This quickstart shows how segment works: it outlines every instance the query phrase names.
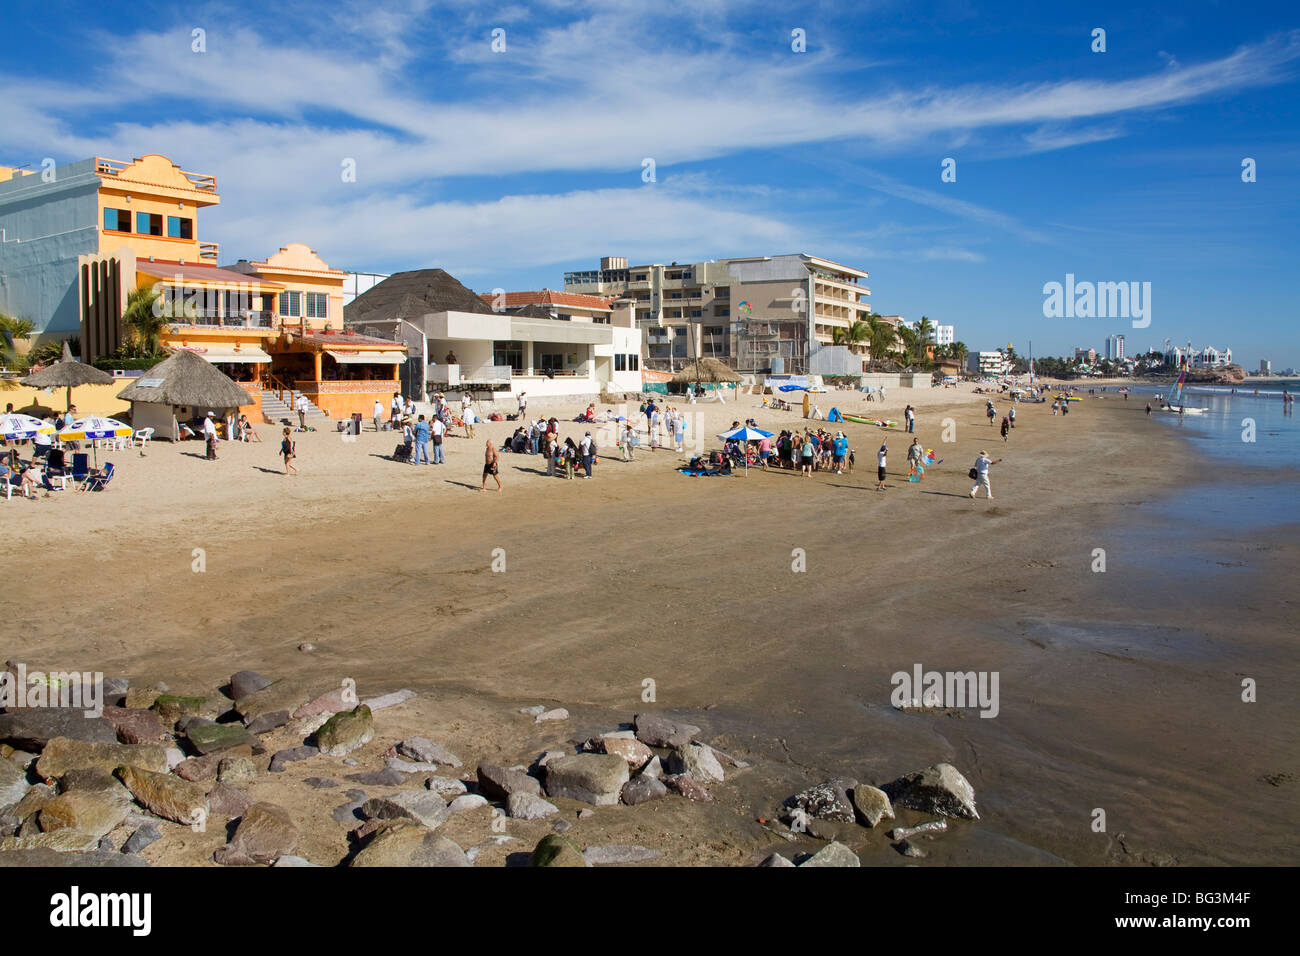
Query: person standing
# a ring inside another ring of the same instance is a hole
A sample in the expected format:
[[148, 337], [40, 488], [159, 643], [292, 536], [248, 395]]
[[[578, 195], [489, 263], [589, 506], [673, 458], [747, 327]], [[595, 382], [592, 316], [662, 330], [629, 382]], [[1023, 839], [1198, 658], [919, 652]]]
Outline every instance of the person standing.
[[989, 475], [989, 469], [994, 465], [1001, 462], [1002, 460], [993, 461], [988, 458], [987, 451], [981, 450], [975, 462], [971, 472], [975, 484], [972, 488], [969, 495], [972, 499], [976, 497], [978, 491], [981, 487], [985, 488], [989, 500], [993, 500]]
[[548, 430], [545, 437], [545, 453], [547, 460], [547, 477], [555, 477], [557, 474], [557, 467], [559, 463], [559, 448], [557, 436]]
[[407, 462], [414, 464], [414, 445], [415, 437], [414, 424], [410, 422], [403, 423], [403, 443], [405, 447], [405, 457]]
[[214, 412], [209, 411], [204, 419], [202, 427], [203, 432], [206, 442], [206, 456], [207, 460], [217, 460], [216, 449], [217, 439], [217, 435], [214, 418]]
[[909, 477], [916, 475], [923, 475], [924, 463], [923, 465], [924, 451], [919, 444], [919, 439], [914, 438], [912, 444], [908, 447], [907, 457], [909, 465]]
[[815, 454], [815, 449], [810, 432], [805, 432], [805, 434], [802, 445], [800, 458], [802, 474], [807, 477], [811, 477]]
[[1005, 443], [1008, 439], [1010, 424], [1009, 418], [1004, 416], [1001, 423], [1000, 433]]
[[403, 396], [399, 392], [395, 392], [391, 400], [390, 419], [390, 427], [395, 428], [400, 417], [404, 406]]
[[477, 416], [472, 406], [464, 406], [463, 420], [467, 438], [474, 438], [474, 425], [476, 422]]
[[674, 427], [675, 449], [678, 453], [683, 452], [684, 444], [685, 423], [683, 414], [674, 410]]
[[1016, 410], [1014, 406], [1010, 408], [1008, 417], [1010, 424], [1010, 428], [1015, 429]]
[[518, 398], [518, 417], [522, 422], [526, 413], [527, 403], [526, 392], [520, 392]]
[[833, 443], [833, 466], [836, 474], [843, 474], [844, 463], [848, 453], [848, 442], [842, 431], [837, 433]]
[[1145, 408], [1145, 413], [1147, 417], [1151, 417], [1150, 416], [1152, 412], [1152, 407], [1149, 401]]
[[878, 483], [877, 490], [881, 491], [885, 490], [887, 454], [887, 444], [883, 442], [877, 454], [878, 474]]
[[284, 461], [285, 470], [284, 473], [287, 477], [289, 474], [298, 475], [299, 473], [293, 462], [296, 457], [296, 442], [292, 441], [290, 428], [286, 425], [283, 429], [283, 434], [280, 453]]
[[380, 432], [383, 416], [383, 407], [380, 401], [376, 398], [372, 410], [372, 418], [376, 432]]
[[993, 428], [996, 414], [995, 406], [991, 400], [987, 402], [986, 411], [990, 426]]
[[1053, 417], [1056, 417], [1059, 409], [1059, 400], [1054, 400], [1051, 407]]
[[433, 445], [433, 464], [441, 464], [445, 463], [444, 452], [444, 438], [446, 430], [446, 425], [441, 418], [435, 418], [430, 425]]
[[635, 461], [634, 452], [635, 431], [630, 421], [624, 424], [622, 439], [622, 452], [624, 461]]
[[905, 407], [906, 433], [914, 433], [914, 427], [915, 413], [913, 407], [909, 404]]
[[426, 465], [430, 463], [428, 448], [431, 433], [430, 424], [421, 413], [414, 428], [414, 446], [410, 461], [413, 465], [422, 463]]
[[660, 421], [661, 414], [658, 408], [652, 406], [652, 410], [650, 416], [650, 444], [651, 450], [657, 450], [659, 443]]
[[587, 431], [579, 446], [579, 451], [583, 467], [585, 471], [584, 477], [588, 479], [592, 477], [592, 466], [595, 455], [595, 444], [590, 431]]
[[486, 444], [482, 483], [480, 488], [481, 492], [486, 490], [486, 481], [489, 476], [493, 477], [496, 483], [496, 490], [501, 492], [502, 488], [499, 476], [499, 453], [489, 438]]
[[300, 429], [305, 430], [305, 418], [307, 407], [307, 401], [304, 394], [300, 393], [294, 401], [294, 408], [297, 414]]

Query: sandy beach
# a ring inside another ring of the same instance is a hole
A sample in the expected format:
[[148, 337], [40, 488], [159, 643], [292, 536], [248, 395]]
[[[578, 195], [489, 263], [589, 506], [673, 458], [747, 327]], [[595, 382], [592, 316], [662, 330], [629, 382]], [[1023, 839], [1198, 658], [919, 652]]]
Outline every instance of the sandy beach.
[[[446, 466], [414, 467], [389, 460], [396, 434], [297, 433], [299, 478], [281, 475], [277, 426], [260, 426], [263, 444], [223, 444], [210, 463], [197, 442], [99, 454], [119, 467], [108, 491], [3, 502], [5, 567], [28, 575], [30, 602], [9, 589], [6, 658], [166, 682], [175, 691], [210, 694], [239, 669], [319, 680], [327, 689], [352, 676], [362, 697], [410, 687], [416, 699], [376, 715], [376, 740], [354, 755], [367, 770], [402, 736], [424, 734], [477, 762], [526, 763], [656, 709], [700, 725], [703, 739], [753, 765], [719, 784], [709, 805], [674, 799], [601, 809], [569, 832], [580, 843], [638, 843], [660, 851], [659, 864], [753, 865], [771, 851], [816, 850], [818, 841], [769, 823], [785, 797], [833, 775], [879, 784], [941, 760], [955, 764], [973, 783], [982, 816], [927, 844], [928, 864], [1293, 864], [1299, 861], [1296, 765], [1297, 671], [1289, 582], [1298, 564], [1294, 534], [1203, 535], [1194, 546], [1214, 567], [1170, 571], [1149, 545], [1161, 535], [1151, 505], [1200, 477], [1179, 434], [1143, 416], [1143, 402], [1107, 392], [1054, 417], [1048, 405], [1023, 405], [1006, 444], [983, 416], [983, 397], [962, 388], [890, 392], [883, 406], [846, 391], [821, 396], [821, 408], [900, 419], [907, 401], [917, 407], [917, 436], [944, 461], [917, 484], [906, 481], [904, 429], [843, 424], [858, 461], [853, 475], [750, 472], [747, 478], [693, 479], [674, 473], [682, 455], [643, 444], [630, 464], [605, 439], [593, 481], [547, 479], [541, 457], [501, 455], [502, 493], [478, 493], [485, 438], [501, 444], [515, 423], [479, 424], [475, 439], [449, 438]], [[317, 757], [251, 783], [250, 795], [291, 807], [304, 833], [301, 855], [331, 865], [348, 854], [347, 826], [329, 819], [340, 792], [310, 790], [302, 779], [350, 773], [337, 758]], [[997, 671], [1002, 682], [998, 717], [942, 708], [902, 711], [890, 705], [892, 673], [924, 669]], [[762, 410], [755, 395], [694, 407], [706, 435], [751, 416], [767, 431], [806, 424], [799, 413]], [[224, 837], [174, 828], [144, 853], [152, 862], [207, 862]], [[517, 862], [550, 827], [510, 821], [512, 841], [484, 848], [477, 866]], [[859, 828], [848, 842], [866, 865], [907, 865], [883, 834]], [[995, 501], [969, 500], [968, 467], [983, 448], [1004, 461], [992, 470]], [[458, 816], [443, 829], [464, 847], [491, 834], [487, 809]], [[570, 710], [568, 722], [535, 725], [517, 709], [540, 702]], [[586, 427], [570, 421], [583, 405], [529, 407], [561, 418], [561, 436], [579, 438]], [[888, 489], [876, 493], [874, 452], [883, 437], [890, 447]], [[1240, 702], [1242, 676], [1259, 680], [1259, 703]], [[272, 749], [300, 744], [282, 729], [269, 738]], [[1106, 810], [1106, 832], [1093, 830], [1096, 808]], [[1106, 550], [1106, 572], [1094, 572], [1096, 548]], [[504, 549], [505, 571], [492, 571], [494, 549]], [[646, 678], [655, 681], [655, 702], [641, 699]], [[942, 442], [944, 419], [953, 422], [956, 441]], [[801, 548], [807, 570], [791, 570]]]

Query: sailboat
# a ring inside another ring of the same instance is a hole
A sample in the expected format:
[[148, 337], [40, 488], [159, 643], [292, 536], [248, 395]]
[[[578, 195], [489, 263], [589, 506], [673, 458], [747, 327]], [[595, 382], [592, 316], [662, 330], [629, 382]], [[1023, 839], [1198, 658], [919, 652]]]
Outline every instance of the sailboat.
[[1186, 367], [1181, 372], [1174, 389], [1161, 410], [1172, 414], [1195, 415], [1205, 415], [1209, 409], [1201, 407], [1188, 407], [1184, 404], [1185, 400], [1185, 388], [1187, 376]]

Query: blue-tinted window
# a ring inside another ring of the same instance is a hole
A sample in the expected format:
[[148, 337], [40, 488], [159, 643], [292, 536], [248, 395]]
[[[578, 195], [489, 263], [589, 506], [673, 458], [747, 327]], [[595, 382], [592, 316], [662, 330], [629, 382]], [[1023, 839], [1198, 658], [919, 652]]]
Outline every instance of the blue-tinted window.
[[147, 235], [162, 236], [162, 216], [157, 214], [152, 214], [145, 212], [138, 212], [136, 216], [136, 232], [143, 235]]
[[129, 211], [109, 208], [105, 208], [103, 226], [105, 230], [125, 232], [130, 232], [130, 215]]
[[167, 217], [167, 235], [172, 238], [193, 239], [193, 220], [188, 218], [173, 216]]

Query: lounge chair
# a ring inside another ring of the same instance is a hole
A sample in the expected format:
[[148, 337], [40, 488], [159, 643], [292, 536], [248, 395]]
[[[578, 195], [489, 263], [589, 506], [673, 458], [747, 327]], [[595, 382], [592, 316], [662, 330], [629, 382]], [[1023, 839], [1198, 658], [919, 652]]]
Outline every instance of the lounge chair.
[[154, 428], [151, 427], [147, 428], [134, 430], [133, 441], [138, 443], [142, 451], [148, 444], [155, 432]]
[[89, 459], [89, 455], [85, 453], [73, 453], [73, 462], [70, 476], [74, 482], [83, 482], [90, 476]]
[[86, 481], [82, 490], [91, 491], [99, 491], [104, 489], [110, 482], [114, 474], [114, 465], [110, 462], [106, 462], [106, 464], [101, 472], [90, 476]]

